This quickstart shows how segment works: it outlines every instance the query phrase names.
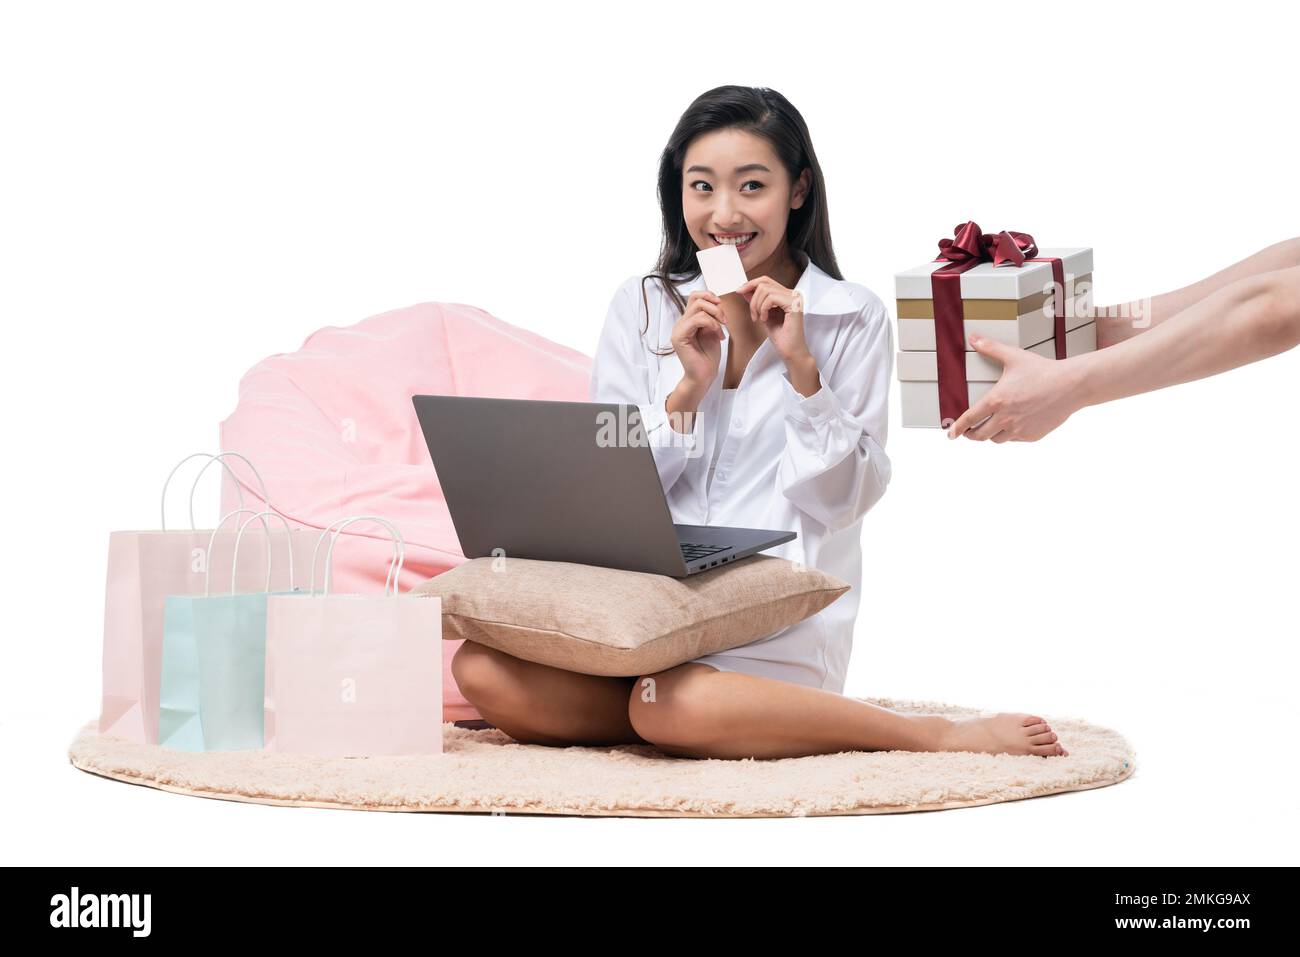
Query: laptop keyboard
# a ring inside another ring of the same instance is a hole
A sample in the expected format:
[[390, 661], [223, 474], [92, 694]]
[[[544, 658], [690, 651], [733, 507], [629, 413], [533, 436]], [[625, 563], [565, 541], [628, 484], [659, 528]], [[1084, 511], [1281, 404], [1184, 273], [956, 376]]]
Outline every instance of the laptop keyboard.
[[731, 548], [729, 545], [715, 546], [703, 544], [679, 542], [683, 557], [688, 562], [704, 558]]

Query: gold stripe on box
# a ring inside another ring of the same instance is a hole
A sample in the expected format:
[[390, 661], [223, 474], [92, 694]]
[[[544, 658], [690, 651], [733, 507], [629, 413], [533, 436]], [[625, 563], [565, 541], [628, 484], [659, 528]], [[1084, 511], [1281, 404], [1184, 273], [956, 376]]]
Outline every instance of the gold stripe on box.
[[[1042, 308], [1050, 293], [1047, 289], [1018, 300], [963, 299], [963, 315], [965, 319], [978, 320], [1013, 320]], [[897, 319], [934, 319], [933, 301], [929, 299], [897, 299]], [[1073, 279], [1074, 286], [1091, 280], [1091, 273]], [[1072, 283], [1067, 282], [1067, 291]]]

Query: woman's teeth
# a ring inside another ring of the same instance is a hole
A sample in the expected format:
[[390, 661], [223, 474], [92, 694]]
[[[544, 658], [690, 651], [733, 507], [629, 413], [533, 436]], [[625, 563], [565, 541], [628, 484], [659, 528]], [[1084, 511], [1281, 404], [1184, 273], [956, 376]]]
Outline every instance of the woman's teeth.
[[756, 232], [739, 236], [735, 236], [729, 237], [713, 234], [712, 237], [715, 241], [721, 244], [742, 245], [752, 240], [756, 236]]

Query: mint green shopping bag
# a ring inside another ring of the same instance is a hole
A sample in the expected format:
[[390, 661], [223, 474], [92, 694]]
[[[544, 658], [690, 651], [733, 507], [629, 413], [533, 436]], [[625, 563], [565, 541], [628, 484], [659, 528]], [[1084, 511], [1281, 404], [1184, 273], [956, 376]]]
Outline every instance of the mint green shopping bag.
[[289, 556], [289, 592], [270, 592], [270, 558], [265, 591], [234, 593], [240, 538], [250, 522], [267, 517], [284, 517], [273, 511], [253, 513], [251, 509], [238, 509], [224, 516], [212, 533], [214, 537], [229, 518], [244, 511], [252, 514], [241, 526], [235, 540], [231, 593], [213, 595], [210, 591], [210, 563], [206, 572], [204, 595], [172, 595], [165, 598], [159, 709], [159, 745], [198, 752], [263, 748], [266, 627], [267, 598], [272, 594], [286, 595], [300, 592], [294, 584], [292, 547]]

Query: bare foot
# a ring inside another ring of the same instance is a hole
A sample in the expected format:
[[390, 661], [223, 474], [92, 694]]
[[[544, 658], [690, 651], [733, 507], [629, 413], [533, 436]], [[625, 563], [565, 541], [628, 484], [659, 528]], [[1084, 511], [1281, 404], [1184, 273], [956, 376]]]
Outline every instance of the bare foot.
[[996, 754], [1005, 753], [1018, 755], [1067, 756], [1069, 752], [1058, 742], [1058, 736], [1041, 717], [1022, 713], [1000, 713], [990, 717], [954, 719], [939, 734], [937, 751], [970, 751]]

